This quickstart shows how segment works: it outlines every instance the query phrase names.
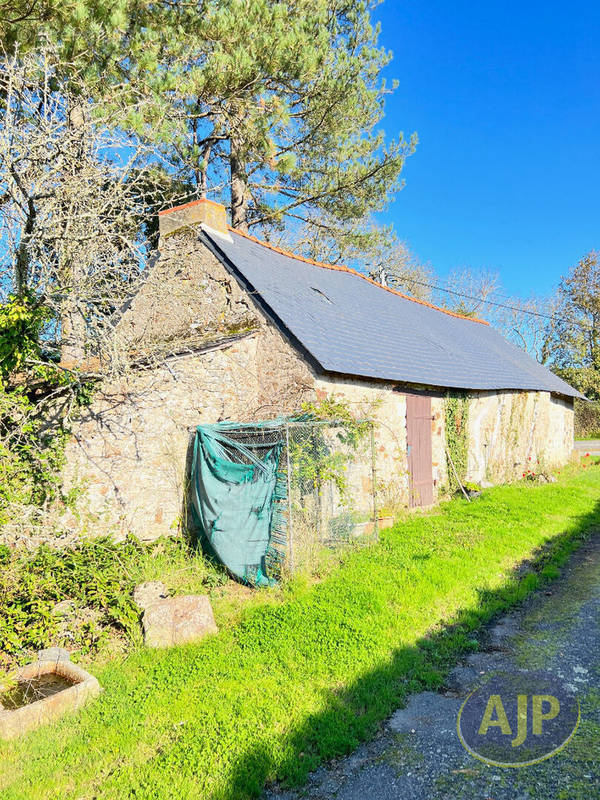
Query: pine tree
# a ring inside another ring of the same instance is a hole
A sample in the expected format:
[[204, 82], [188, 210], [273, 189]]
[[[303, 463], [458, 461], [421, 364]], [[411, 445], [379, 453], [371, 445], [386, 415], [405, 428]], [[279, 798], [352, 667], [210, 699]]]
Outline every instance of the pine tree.
[[308, 227], [314, 231], [313, 240], [321, 250], [373, 249], [390, 234], [367, 224], [372, 213], [382, 210], [399, 185], [404, 158], [415, 148], [416, 136], [406, 141], [401, 134], [389, 143], [378, 128], [384, 115], [384, 98], [390, 90], [380, 76], [391, 55], [378, 46], [378, 28], [371, 23], [372, 2], [337, 0], [208, 0], [198, 3], [166, 3], [143, 0], [116, 0], [109, 5], [102, 0], [46, 0], [42, 21], [24, 22], [5, 31], [4, 43], [33, 47], [41, 32], [60, 45], [66, 70], [70, 63], [87, 59], [86, 74], [90, 95], [123, 107], [122, 126], [136, 134], [151, 138], [166, 160], [170, 177], [190, 189], [188, 199], [206, 194], [228, 201], [233, 227], [260, 226], [267, 231]]

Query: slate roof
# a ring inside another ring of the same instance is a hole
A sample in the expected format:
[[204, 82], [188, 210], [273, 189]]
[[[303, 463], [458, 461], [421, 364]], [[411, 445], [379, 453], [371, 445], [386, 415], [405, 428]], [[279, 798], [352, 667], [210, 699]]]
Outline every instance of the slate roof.
[[202, 229], [200, 237], [218, 258], [254, 295], [265, 310], [312, 358], [324, 372], [451, 388], [489, 390], [509, 389], [545, 391], [578, 398], [579, 393], [485, 323], [450, 313], [384, 288], [354, 270], [317, 264], [279, 250], [248, 236], [231, 231], [232, 242]]

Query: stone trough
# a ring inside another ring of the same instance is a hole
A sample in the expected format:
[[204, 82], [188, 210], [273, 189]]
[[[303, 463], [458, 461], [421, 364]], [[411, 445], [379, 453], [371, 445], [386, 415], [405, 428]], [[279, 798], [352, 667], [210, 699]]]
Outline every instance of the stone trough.
[[21, 668], [16, 677], [17, 685], [10, 687], [0, 687], [0, 738], [5, 740], [17, 738], [32, 730], [56, 719], [65, 713], [79, 708], [85, 703], [99, 694], [100, 686], [96, 678], [70, 661], [68, 652], [57, 648], [38, 652], [38, 660]]

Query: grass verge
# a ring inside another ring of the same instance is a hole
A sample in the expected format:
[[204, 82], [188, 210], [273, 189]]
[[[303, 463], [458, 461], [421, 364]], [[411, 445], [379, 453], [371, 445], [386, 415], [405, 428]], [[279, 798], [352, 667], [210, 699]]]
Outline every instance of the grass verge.
[[378, 545], [346, 553], [341, 564], [316, 585], [297, 578], [280, 595], [263, 594], [263, 603], [254, 603], [235, 624], [224, 626], [219, 635], [198, 645], [159, 652], [141, 650], [124, 659], [98, 665], [96, 673], [105, 691], [95, 704], [51, 727], [37, 731], [21, 742], [1, 744], [0, 795], [6, 800], [21, 798], [201, 798], [205, 800], [240, 800], [258, 795], [266, 781], [277, 779], [296, 785], [323, 760], [349, 752], [412, 691], [441, 686], [446, 669], [460, 654], [477, 646], [472, 633], [484, 622], [520, 600], [556, 573], [571, 551], [600, 524], [600, 468], [595, 468], [564, 473], [557, 485], [510, 485], [489, 490], [471, 504], [455, 499], [431, 513], [408, 517], [383, 533]]

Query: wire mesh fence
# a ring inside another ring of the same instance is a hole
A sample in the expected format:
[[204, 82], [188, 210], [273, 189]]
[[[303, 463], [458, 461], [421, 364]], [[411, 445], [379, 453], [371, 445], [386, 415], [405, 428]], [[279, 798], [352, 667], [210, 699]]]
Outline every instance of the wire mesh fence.
[[270, 577], [278, 579], [284, 569], [291, 572], [316, 566], [325, 548], [338, 548], [373, 540], [377, 536], [376, 469], [373, 424], [371, 420], [348, 420], [281, 419], [261, 423], [228, 427], [226, 434], [231, 443], [223, 442], [228, 457], [239, 463], [252, 463], [274, 451], [278, 451], [278, 464], [269, 541], [264, 567]]
[[375, 449], [373, 443], [373, 423], [369, 420], [357, 421], [303, 421], [286, 423], [284, 427], [285, 440], [282, 464], [287, 479], [287, 563], [291, 571], [312, 566], [318, 561], [320, 551], [324, 548], [336, 548], [371, 540], [377, 536], [376, 477]]

